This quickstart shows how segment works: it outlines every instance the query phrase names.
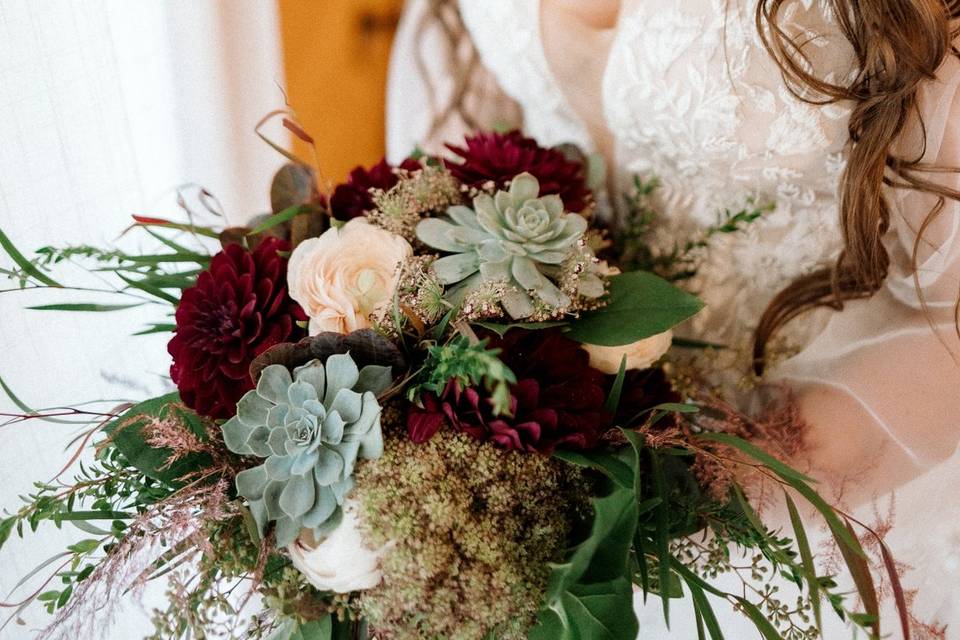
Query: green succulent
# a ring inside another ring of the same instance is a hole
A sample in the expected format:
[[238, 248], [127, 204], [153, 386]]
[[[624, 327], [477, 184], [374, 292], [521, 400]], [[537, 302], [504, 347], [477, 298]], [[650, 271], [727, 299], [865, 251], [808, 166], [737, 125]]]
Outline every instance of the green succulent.
[[508, 285], [501, 302], [509, 315], [515, 319], [526, 318], [535, 312], [534, 298], [554, 309], [564, 309], [570, 306], [571, 298], [555, 284], [561, 270], [560, 265], [578, 251], [580, 241], [587, 228], [587, 220], [580, 215], [566, 212], [559, 195], [539, 196], [539, 181], [528, 173], [522, 173], [512, 180], [508, 191], [499, 191], [493, 196], [481, 194], [474, 198], [473, 207], [453, 206], [446, 211], [449, 219], [427, 218], [417, 225], [417, 237], [428, 246], [452, 254], [438, 259], [431, 266], [441, 284], [450, 285], [461, 283], [461, 289], [471, 290], [483, 282], [502, 282]]
[[353, 472], [357, 458], [376, 459], [384, 453], [380, 421], [381, 408], [376, 397], [392, 383], [391, 367], [369, 365], [360, 370], [349, 354], [330, 355], [325, 362], [314, 360], [294, 369], [292, 377], [287, 367], [274, 364], [263, 369], [256, 389], [249, 392], [239, 401], [236, 415], [222, 426], [225, 443], [235, 453], [265, 458], [264, 464], [237, 473], [236, 484], [238, 493], [250, 502], [250, 507], [262, 535], [268, 521], [276, 522], [277, 545], [286, 546], [294, 541], [302, 528], [312, 529], [318, 537], [335, 528], [342, 516], [341, 507], [345, 495], [353, 486]]

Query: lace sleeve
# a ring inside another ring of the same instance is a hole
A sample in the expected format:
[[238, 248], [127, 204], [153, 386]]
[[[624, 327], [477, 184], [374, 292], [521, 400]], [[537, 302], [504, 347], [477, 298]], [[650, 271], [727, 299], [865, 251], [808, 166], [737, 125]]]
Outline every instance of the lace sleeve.
[[[851, 478], [860, 495], [845, 493], [844, 498], [852, 504], [883, 494], [910, 481], [954, 455], [960, 438], [960, 343], [956, 321], [957, 300], [960, 293], [960, 202], [945, 199], [933, 220], [925, 222], [938, 205], [938, 198], [927, 193], [891, 187], [886, 195], [891, 206], [891, 229], [886, 240], [892, 266], [882, 289], [869, 299], [853, 302], [831, 318], [824, 332], [805, 350], [776, 369], [773, 374], [797, 390], [806, 421], [810, 424], [810, 455], [817, 470], [834, 477]], [[923, 153], [923, 162], [942, 167], [960, 167], [960, 62], [951, 56], [935, 79], [924, 86], [919, 100], [923, 126], [917, 121], [905, 132], [898, 151], [903, 155]], [[924, 172], [918, 175], [954, 190], [960, 189], [960, 175], [952, 171]]]
[[[387, 154], [390, 161], [399, 162], [418, 146], [428, 152], [441, 153], [444, 141], [457, 141], [471, 129], [499, 126], [519, 126], [521, 122], [519, 107], [502, 91], [489, 71], [481, 66], [465, 30], [461, 26], [453, 39], [457, 43], [455, 52], [450, 45], [450, 37], [439, 22], [424, 20], [431, 0], [407, 0], [394, 43], [389, 71], [387, 95]], [[462, 110], [441, 118], [441, 126], [434, 128], [434, 122], [461, 93], [461, 83], [466, 83], [462, 98]], [[459, 78], [461, 69], [468, 74]]]

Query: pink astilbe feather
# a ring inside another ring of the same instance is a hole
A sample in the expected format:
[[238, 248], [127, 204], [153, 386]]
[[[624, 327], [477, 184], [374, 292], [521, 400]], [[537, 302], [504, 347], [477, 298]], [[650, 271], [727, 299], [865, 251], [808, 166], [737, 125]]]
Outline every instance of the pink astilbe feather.
[[214, 483], [188, 487], [149, 508], [130, 523], [121, 542], [111, 549], [89, 577], [80, 583], [66, 605], [60, 609], [52, 623], [39, 634], [38, 638], [46, 639], [98, 637], [113, 623], [124, 594], [131, 590], [138, 597], [148, 579], [158, 568], [157, 561], [173, 550], [178, 550], [170, 562], [186, 562], [200, 554], [212, 552], [204, 527], [206, 523], [223, 520], [235, 515], [227, 494], [229, 483], [225, 478]]

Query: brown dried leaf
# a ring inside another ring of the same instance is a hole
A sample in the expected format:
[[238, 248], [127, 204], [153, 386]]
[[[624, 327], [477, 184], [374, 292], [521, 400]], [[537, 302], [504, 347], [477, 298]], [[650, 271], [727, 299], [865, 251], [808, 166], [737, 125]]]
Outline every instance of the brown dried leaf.
[[270, 348], [254, 359], [250, 366], [250, 378], [256, 382], [262, 370], [271, 364], [280, 364], [291, 370], [315, 359], [324, 360], [331, 355], [349, 353], [359, 367], [370, 365], [392, 366], [395, 377], [407, 367], [404, 356], [394, 344], [371, 329], [364, 329], [347, 334], [325, 332], [303, 339], [296, 343], [283, 343]]

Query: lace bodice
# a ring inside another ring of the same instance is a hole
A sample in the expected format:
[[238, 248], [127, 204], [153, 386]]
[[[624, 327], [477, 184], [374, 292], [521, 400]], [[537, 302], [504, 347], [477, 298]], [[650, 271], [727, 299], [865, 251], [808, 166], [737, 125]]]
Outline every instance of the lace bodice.
[[[615, 189], [629, 190], [633, 176], [656, 177], [662, 186], [654, 193], [655, 208], [664, 213], [656, 240], [663, 250], [717, 222], [723, 210], [739, 210], [749, 201], [775, 205], [772, 212], [740, 234], [717, 236], [693, 286], [708, 305], [687, 330], [701, 338], [724, 343], [743, 341], [773, 295], [796, 277], [834, 259], [839, 248], [836, 189], [844, 163], [848, 110], [838, 106], [815, 107], [790, 94], [755, 30], [752, 9], [717, 0], [669, 0], [665, 2], [639, 2], [622, 12], [603, 78], [603, 111], [615, 141], [615, 157], [609, 162]], [[555, 83], [541, 45], [539, 1], [533, 0], [464, 1], [460, 9], [484, 64], [495, 73], [504, 90], [524, 108], [524, 129], [544, 144], [575, 143], [592, 150], [591, 138]], [[829, 17], [817, 2], [796, 7], [787, 24], [796, 27], [802, 13], [805, 29], [813, 22], [828, 27]], [[830, 52], [840, 73], [848, 59], [837, 36], [834, 44], [821, 35], [818, 46]], [[809, 323], [793, 331], [793, 343], [801, 347], [818, 323]]]

